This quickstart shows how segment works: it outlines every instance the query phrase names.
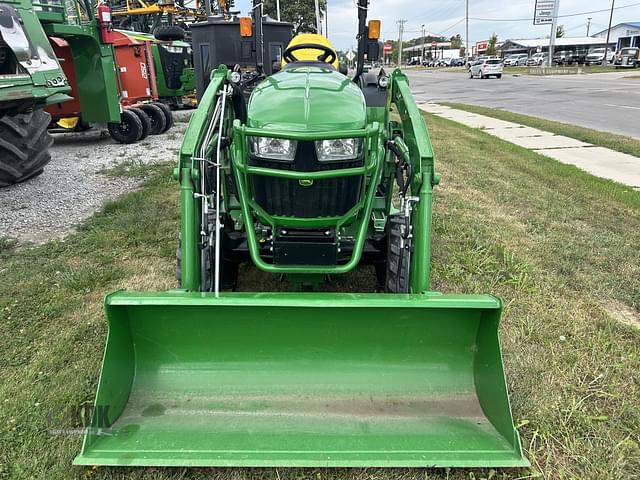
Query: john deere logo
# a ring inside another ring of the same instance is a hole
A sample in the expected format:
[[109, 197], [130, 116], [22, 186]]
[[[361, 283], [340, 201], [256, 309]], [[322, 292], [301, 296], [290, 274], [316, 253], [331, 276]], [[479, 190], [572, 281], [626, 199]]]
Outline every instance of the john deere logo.
[[299, 182], [300, 185], [304, 187], [308, 187], [312, 185], [313, 185], [314, 181], [311, 179], [300, 179]]

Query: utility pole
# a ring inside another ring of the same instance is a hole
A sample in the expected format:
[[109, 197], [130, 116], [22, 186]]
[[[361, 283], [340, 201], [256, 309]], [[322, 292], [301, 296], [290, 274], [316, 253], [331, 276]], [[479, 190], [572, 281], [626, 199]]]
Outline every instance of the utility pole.
[[319, 7], [319, 0], [315, 0], [315, 11], [317, 34], [320, 34], [321, 30], [320, 10]]
[[328, 2], [326, 2], [325, 7], [324, 13], [325, 23], [325, 30], [324, 34], [328, 39]]
[[281, 20], [280, 7], [280, 0], [276, 0], [277, 18], [277, 19], [280, 23]]
[[468, 63], [469, 55], [469, 0], [466, 0], [466, 24], [465, 45], [465, 67]]
[[607, 57], [609, 46], [610, 37], [612, 22], [613, 14], [614, 12], [615, 0], [612, 0], [610, 16], [608, 29], [607, 32], [606, 42], [605, 49], [605, 54], [603, 58], [602, 65], [605, 66], [607, 65]]
[[589, 37], [590, 27], [591, 22], [592, 18], [593, 17], [588, 17], [587, 31], [586, 36]]
[[421, 63], [424, 62], [425, 52], [425, 26], [426, 25], [422, 24], [422, 37], [421, 56]]
[[555, 43], [557, 32], [557, 22], [559, 7], [560, 0], [556, 0], [554, 9], [552, 22], [551, 29], [549, 49], [548, 61], [548, 65], [550, 68], [553, 64], [553, 58]]
[[408, 21], [405, 19], [401, 19], [397, 21], [398, 27], [398, 39], [399, 37], [398, 44], [398, 67], [401, 67], [402, 57], [402, 46], [403, 38], [404, 24]]

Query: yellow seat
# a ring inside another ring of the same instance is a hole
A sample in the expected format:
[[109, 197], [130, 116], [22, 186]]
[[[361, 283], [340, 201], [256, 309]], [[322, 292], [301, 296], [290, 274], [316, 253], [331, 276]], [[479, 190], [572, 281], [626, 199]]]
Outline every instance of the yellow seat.
[[[287, 48], [293, 46], [301, 44], [314, 44], [328, 47], [336, 54], [335, 59], [331, 64], [336, 68], [334, 69], [339, 70], [339, 62], [337, 53], [334, 47], [327, 37], [317, 34], [303, 33], [295, 36], [290, 42]], [[317, 61], [319, 55], [324, 54], [323, 50], [310, 48], [295, 51], [295, 57], [301, 61]], [[283, 67], [288, 63], [283, 57], [281, 63]]]

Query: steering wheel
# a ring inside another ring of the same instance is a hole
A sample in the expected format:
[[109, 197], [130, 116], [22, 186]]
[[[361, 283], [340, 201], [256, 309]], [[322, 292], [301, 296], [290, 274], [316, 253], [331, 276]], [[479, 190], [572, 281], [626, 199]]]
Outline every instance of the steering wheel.
[[330, 47], [319, 44], [303, 43], [301, 44], [291, 45], [284, 50], [283, 57], [286, 62], [291, 63], [301, 61], [293, 53], [299, 50], [308, 49], [320, 50], [324, 52], [317, 57], [317, 60], [331, 64], [335, 63], [336, 57], [336, 53]]

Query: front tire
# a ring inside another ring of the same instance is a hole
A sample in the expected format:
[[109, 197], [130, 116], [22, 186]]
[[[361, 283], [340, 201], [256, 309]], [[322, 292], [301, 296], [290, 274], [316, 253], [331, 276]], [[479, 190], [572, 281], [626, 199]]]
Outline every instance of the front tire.
[[151, 130], [151, 121], [147, 114], [143, 111], [137, 108], [130, 108], [130, 110], [136, 114], [141, 121], [142, 129], [142, 134], [139, 140], [144, 140], [150, 134]]
[[164, 103], [160, 102], [152, 103], [162, 110], [165, 116], [165, 127], [161, 133], [164, 133], [170, 129], [174, 124], [174, 120], [172, 112], [169, 106]]
[[165, 130], [167, 121], [164, 112], [160, 107], [155, 104], [145, 104], [138, 107], [148, 115], [151, 121], [151, 135], [157, 135], [163, 133]]
[[108, 130], [112, 138], [118, 142], [124, 144], [131, 144], [137, 142], [142, 137], [143, 131], [143, 125], [137, 114], [128, 109], [124, 109], [121, 114], [121, 121], [119, 124], [113, 123], [108, 123]]
[[52, 117], [46, 112], [40, 109], [31, 112], [24, 112], [11, 115], [6, 114], [0, 118], [0, 188], [27, 180], [41, 174], [44, 167], [51, 159], [49, 149], [53, 143], [53, 139], [47, 130]]
[[498, 79], [501, 79], [502, 78], [502, 74], [500, 74], [496, 75], [497, 80]]
[[402, 214], [390, 215], [388, 222], [388, 228], [387, 263], [385, 285], [385, 289], [387, 293], [409, 293], [410, 279], [411, 251], [412, 251], [411, 238], [407, 229], [410, 228], [406, 217]]

